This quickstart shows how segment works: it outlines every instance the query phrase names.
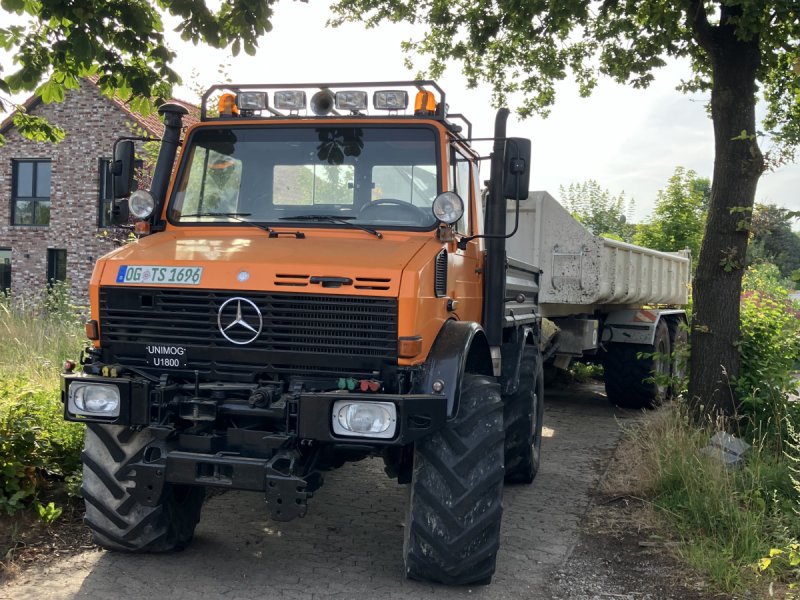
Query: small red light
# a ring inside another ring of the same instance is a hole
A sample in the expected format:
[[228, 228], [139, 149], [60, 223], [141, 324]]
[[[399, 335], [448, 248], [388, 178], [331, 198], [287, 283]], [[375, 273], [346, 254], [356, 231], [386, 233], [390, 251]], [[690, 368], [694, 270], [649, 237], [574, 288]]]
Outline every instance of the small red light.
[[63, 365], [63, 369], [65, 373], [72, 373], [74, 370], [76, 366], [75, 362], [71, 360], [65, 360]]

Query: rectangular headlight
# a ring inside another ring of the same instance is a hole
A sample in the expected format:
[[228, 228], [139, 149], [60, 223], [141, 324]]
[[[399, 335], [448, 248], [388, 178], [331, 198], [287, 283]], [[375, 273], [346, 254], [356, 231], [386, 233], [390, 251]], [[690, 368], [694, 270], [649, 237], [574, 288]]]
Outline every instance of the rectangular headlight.
[[373, 104], [375, 109], [380, 110], [405, 110], [408, 105], [408, 95], [406, 91], [400, 90], [384, 90], [382, 91], [376, 91], [373, 96]]
[[397, 427], [397, 412], [396, 405], [391, 402], [377, 402], [357, 400], [338, 400], [333, 404], [332, 415], [332, 426], [334, 434], [344, 436], [384, 439], [391, 439], [395, 434]]
[[73, 381], [68, 388], [68, 410], [70, 414], [99, 417], [118, 417], [120, 412], [120, 390], [116, 385], [91, 382], [81, 382]]
[[363, 91], [342, 91], [335, 94], [335, 103], [336, 109], [356, 111], [365, 110], [368, 108], [368, 99], [367, 92]]
[[274, 103], [276, 109], [285, 110], [302, 110], [306, 108], [306, 95], [304, 91], [276, 91], [274, 94]]
[[267, 107], [268, 101], [266, 92], [243, 91], [238, 93], [236, 100], [237, 107], [241, 110], [265, 110]]

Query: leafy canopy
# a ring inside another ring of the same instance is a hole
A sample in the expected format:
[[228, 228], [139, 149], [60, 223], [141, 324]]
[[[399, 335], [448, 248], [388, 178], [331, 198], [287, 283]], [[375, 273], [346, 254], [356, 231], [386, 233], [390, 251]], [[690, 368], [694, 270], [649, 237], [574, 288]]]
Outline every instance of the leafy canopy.
[[800, 212], [793, 211], [771, 204], [756, 204], [753, 213], [750, 223], [751, 240], [747, 250], [747, 256], [748, 264], [771, 263], [779, 270], [781, 277], [790, 278], [800, 284], [800, 235], [792, 231], [792, 225], [800, 216]]
[[626, 199], [624, 193], [614, 197], [607, 189], [602, 188], [596, 180], [589, 180], [584, 182], [570, 184], [568, 188], [560, 187], [561, 203], [575, 218], [595, 235], [600, 235], [628, 242], [632, 240], [634, 226], [628, 222], [633, 212], [633, 199]]
[[706, 38], [700, 39], [699, 30], [714, 35], [723, 13], [727, 25], [733, 25], [740, 40], [758, 39], [761, 57], [757, 75], [770, 108], [764, 124], [780, 140], [791, 145], [800, 143], [800, 4], [795, 0], [723, 0], [719, 2], [692, 0], [669, 1], [591, 0], [339, 0], [333, 7], [336, 17], [330, 22], [335, 26], [348, 21], [362, 21], [372, 28], [385, 21], [419, 24], [426, 34], [403, 45], [409, 55], [418, 54], [430, 56], [426, 75], [440, 77], [449, 61], [459, 61], [471, 87], [484, 80], [493, 86], [495, 103], [505, 104], [510, 96], [521, 95], [519, 111], [522, 116], [547, 112], [555, 99], [555, 83], [571, 74], [583, 95], [589, 95], [597, 83], [598, 75], [607, 75], [619, 82], [630, 82], [636, 87], [646, 87], [654, 78], [654, 70], [665, 65], [666, 58], [687, 58], [692, 63], [693, 77], [683, 83], [686, 90], [710, 90], [713, 65], [708, 56]]
[[666, 188], [658, 191], [654, 212], [649, 221], [638, 226], [634, 241], [637, 244], [664, 251], [677, 251], [689, 248], [694, 259], [699, 255], [710, 197], [711, 184], [708, 178], [699, 178], [694, 171], [677, 167]]
[[[13, 55], [16, 70], [4, 74], [0, 66], [0, 112], [5, 111], [2, 94], [36, 90], [45, 102], [62, 101], [66, 90], [77, 88], [81, 77], [95, 76], [100, 89], [107, 95], [115, 94], [131, 104], [132, 109], [147, 114], [159, 103], [170, 96], [172, 86], [181, 80], [171, 66], [176, 54], [168, 48], [164, 34], [164, 13], [180, 19], [176, 30], [183, 39], [197, 44], [202, 42], [218, 48], [230, 47], [235, 56], [242, 50], [251, 55], [255, 54], [258, 37], [271, 30], [272, 6], [276, 0], [224, 0], [220, 3], [203, 0], [83, 0], [0, 0], [0, 9], [18, 16], [19, 23], [0, 27], [0, 48]], [[33, 128], [47, 138], [51, 137], [45, 129]]]

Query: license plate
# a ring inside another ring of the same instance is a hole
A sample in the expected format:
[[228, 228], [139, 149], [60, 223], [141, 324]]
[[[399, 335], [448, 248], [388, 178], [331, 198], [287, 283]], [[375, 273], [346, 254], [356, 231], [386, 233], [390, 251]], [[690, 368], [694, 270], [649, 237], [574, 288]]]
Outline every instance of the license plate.
[[186, 347], [164, 344], [153, 344], [145, 346], [145, 356], [147, 365], [151, 367], [168, 368], [186, 368], [187, 364], [186, 353]]
[[200, 285], [203, 271], [202, 267], [147, 266], [135, 266], [121, 265], [115, 282], [122, 284], [160, 284], [183, 285]]

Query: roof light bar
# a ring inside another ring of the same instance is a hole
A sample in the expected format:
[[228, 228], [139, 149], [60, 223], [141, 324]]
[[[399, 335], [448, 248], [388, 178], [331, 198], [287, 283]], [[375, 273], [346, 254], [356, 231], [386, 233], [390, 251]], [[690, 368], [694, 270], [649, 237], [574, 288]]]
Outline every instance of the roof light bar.
[[352, 90], [348, 91], [335, 92], [335, 105], [337, 110], [341, 110], [360, 111], [367, 110], [368, 106], [368, 96], [366, 91], [361, 91]]
[[408, 92], [401, 90], [383, 90], [374, 92], [373, 99], [373, 105], [376, 110], [405, 110], [408, 105]]
[[274, 94], [274, 105], [276, 109], [283, 110], [297, 111], [306, 109], [307, 100], [306, 99], [306, 93], [303, 91], [276, 91]]

